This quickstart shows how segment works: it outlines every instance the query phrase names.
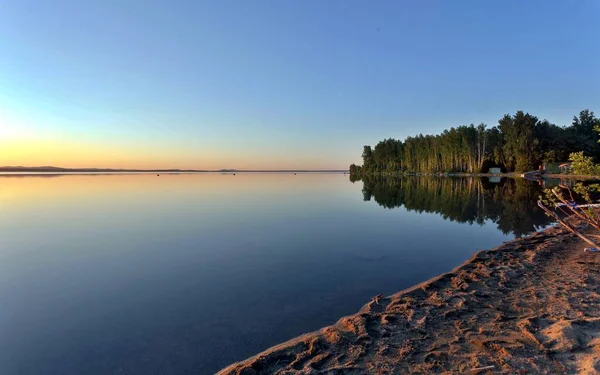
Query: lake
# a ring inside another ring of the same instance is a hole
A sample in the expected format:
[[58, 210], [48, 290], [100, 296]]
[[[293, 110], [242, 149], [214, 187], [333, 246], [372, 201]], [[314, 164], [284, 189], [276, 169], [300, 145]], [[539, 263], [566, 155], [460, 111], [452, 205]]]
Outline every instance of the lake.
[[0, 175], [0, 375], [109, 374], [209, 374], [278, 343], [337, 321], [341, 316], [353, 313], [378, 293], [391, 294], [449, 270], [466, 260], [477, 250], [486, 249], [550, 224], [534, 203], [542, 188], [526, 180], [414, 177], [398, 179], [375, 178], [352, 183], [345, 174], [267, 173], [208, 174], [170, 175]]

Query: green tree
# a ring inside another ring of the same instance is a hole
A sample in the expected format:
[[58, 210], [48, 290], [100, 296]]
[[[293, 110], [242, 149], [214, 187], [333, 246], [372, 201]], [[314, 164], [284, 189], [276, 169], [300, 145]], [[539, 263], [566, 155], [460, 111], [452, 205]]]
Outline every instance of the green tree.
[[513, 116], [506, 114], [499, 122], [499, 128], [503, 136], [503, 151], [506, 162], [506, 167], [512, 171], [528, 171], [536, 168], [540, 161], [539, 141], [535, 136], [535, 128], [538, 124], [538, 118], [522, 111], [519, 111]]
[[574, 174], [579, 175], [600, 175], [600, 165], [595, 164], [592, 157], [584, 156], [584, 151], [573, 153], [570, 154], [569, 159], [571, 163], [571, 169]]
[[363, 167], [370, 169], [374, 164], [373, 156], [373, 152], [371, 146], [365, 145], [363, 148], [362, 158], [363, 160]]
[[583, 151], [586, 156], [591, 156], [596, 162], [600, 161], [600, 146], [598, 143], [598, 135], [596, 129], [600, 128], [600, 119], [596, 118], [593, 111], [587, 109], [580, 111], [579, 116], [574, 116], [572, 123], [572, 138], [577, 144], [578, 150]]
[[590, 110], [582, 110], [569, 127], [562, 127], [552, 124], [546, 120], [541, 121], [535, 116], [520, 110], [513, 115], [507, 114], [498, 121], [498, 126], [488, 127], [484, 124], [452, 127], [436, 135], [419, 135], [407, 137], [404, 141], [391, 138], [387, 138], [377, 143], [374, 148], [368, 145], [363, 146], [363, 163], [362, 168], [352, 168], [350, 175], [455, 172], [486, 172], [491, 166], [500, 167], [509, 172], [516, 171], [522, 172], [536, 169], [544, 162], [564, 161], [570, 153], [580, 151], [600, 162], [600, 145], [597, 134], [600, 130], [600, 122]]

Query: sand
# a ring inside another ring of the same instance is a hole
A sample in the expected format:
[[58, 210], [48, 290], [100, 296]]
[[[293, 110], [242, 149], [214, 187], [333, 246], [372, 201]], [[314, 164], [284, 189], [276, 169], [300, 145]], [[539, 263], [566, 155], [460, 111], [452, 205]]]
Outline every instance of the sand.
[[389, 297], [374, 298], [356, 314], [341, 319], [333, 325], [273, 347], [253, 357], [225, 368], [219, 374], [508, 374], [600, 374], [600, 255], [583, 251], [584, 243], [560, 227], [553, 227], [528, 237], [506, 243], [494, 249], [477, 253], [469, 260], [452, 271]]

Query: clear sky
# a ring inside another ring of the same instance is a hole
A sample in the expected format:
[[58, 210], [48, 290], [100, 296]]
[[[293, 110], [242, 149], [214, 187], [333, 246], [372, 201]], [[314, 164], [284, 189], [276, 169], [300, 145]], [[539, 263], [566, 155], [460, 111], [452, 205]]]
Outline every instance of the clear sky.
[[600, 112], [600, 0], [565, 1], [472, 1], [233, 0], [0, 0], [0, 165], [53, 165], [69, 167], [194, 168], [342, 168], [359, 161], [363, 144], [373, 144], [386, 137], [402, 138], [420, 133], [436, 133], [451, 126], [483, 122], [494, 125], [503, 114], [522, 109], [563, 126], [584, 107]]

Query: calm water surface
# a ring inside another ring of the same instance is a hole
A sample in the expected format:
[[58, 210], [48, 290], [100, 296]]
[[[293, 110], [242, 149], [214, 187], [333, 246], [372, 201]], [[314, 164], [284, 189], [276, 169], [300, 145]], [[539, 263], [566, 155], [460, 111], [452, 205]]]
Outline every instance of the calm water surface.
[[492, 183], [486, 180], [438, 178], [377, 179], [352, 183], [342, 174], [239, 174], [235, 176], [218, 174], [182, 175], [79, 175], [33, 177], [0, 176], [0, 375], [80, 374], [209, 374], [234, 361], [240, 360], [280, 342], [335, 322], [339, 317], [355, 312], [375, 294], [390, 294], [453, 268], [479, 249], [488, 248], [549, 223], [534, 207], [540, 189], [521, 180]]

